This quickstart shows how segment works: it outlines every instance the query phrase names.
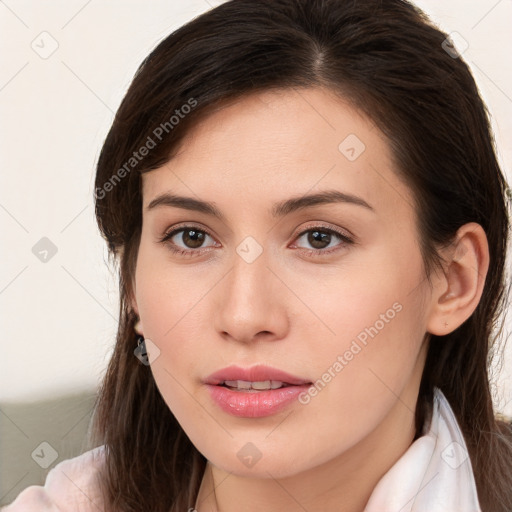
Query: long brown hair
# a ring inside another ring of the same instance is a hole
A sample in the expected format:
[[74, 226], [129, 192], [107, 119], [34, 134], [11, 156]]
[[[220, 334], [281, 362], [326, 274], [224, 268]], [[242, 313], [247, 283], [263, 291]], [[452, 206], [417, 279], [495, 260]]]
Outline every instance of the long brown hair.
[[[481, 299], [472, 316], [451, 334], [441, 337], [432, 335], [416, 411], [417, 436], [431, 416], [434, 387], [439, 387], [450, 401], [465, 437], [476, 479], [480, 503], [484, 512], [512, 511], [512, 447], [507, 426], [495, 419], [490, 391], [489, 362], [500, 333], [498, 323], [507, 298], [504, 270], [509, 224], [506, 182], [497, 161], [487, 110], [480, 97], [472, 75], [463, 59], [445, 50], [447, 35], [434, 26], [420, 10], [404, 0], [231, 0], [193, 19], [163, 40], [141, 64], [117, 112], [99, 156], [95, 185], [96, 217], [112, 261], [119, 264], [120, 311], [116, 345], [96, 402], [91, 445], [105, 444], [106, 454], [104, 489], [108, 511], [185, 511], [194, 506], [206, 461], [189, 440], [160, 395], [149, 368], [134, 357], [136, 317], [129, 304], [142, 224], [141, 174], [167, 163], [190, 128], [215, 109], [247, 93], [278, 88], [326, 87], [348, 100], [372, 119], [388, 139], [398, 172], [414, 193], [426, 276], [440, 263], [436, 249], [451, 242], [459, 226], [475, 221], [484, 228], [490, 248], [490, 265]], [[139, 148], [151, 148], [143, 157]]]

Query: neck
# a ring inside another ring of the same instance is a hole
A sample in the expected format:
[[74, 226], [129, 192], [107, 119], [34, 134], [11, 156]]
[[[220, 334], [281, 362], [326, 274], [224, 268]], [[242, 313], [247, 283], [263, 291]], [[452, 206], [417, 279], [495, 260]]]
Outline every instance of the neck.
[[383, 421], [367, 436], [357, 444], [345, 452], [324, 464], [285, 478], [251, 478], [238, 476], [224, 471], [208, 462], [197, 499], [196, 509], [200, 512], [269, 512], [286, 510], [290, 512], [330, 512], [363, 512], [373, 490], [380, 479], [406, 451], [413, 441], [415, 433], [414, 413], [417, 394], [413, 396], [400, 397]]

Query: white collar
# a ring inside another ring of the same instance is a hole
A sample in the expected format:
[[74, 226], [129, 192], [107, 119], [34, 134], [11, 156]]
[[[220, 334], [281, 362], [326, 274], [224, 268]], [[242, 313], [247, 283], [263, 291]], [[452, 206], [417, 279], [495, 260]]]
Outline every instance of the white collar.
[[366, 512], [481, 512], [472, 468], [463, 436], [452, 409], [446, 398], [439, 388], [434, 388], [434, 403], [432, 419], [428, 432], [416, 440], [403, 455], [381, 479], [375, 488], [365, 508]]

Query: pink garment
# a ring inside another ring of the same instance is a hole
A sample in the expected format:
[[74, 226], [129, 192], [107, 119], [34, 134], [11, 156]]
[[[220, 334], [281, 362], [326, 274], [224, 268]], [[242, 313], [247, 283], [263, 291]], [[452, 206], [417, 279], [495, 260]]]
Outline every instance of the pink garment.
[[99, 471], [104, 461], [104, 446], [102, 445], [86, 452], [74, 458], [62, 461], [48, 472], [44, 486], [34, 485], [25, 488], [11, 504], [1, 509], [1, 512], [105, 512], [99, 485]]

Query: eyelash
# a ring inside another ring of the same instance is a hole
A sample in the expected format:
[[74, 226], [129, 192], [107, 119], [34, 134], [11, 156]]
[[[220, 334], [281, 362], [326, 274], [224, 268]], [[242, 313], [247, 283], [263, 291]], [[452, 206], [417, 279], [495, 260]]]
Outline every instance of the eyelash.
[[[350, 237], [338, 230], [321, 226], [311, 226], [299, 233], [294, 239], [297, 239], [310, 232], [315, 231], [319, 231], [323, 233], [333, 234], [337, 236], [341, 239], [342, 243], [330, 249], [320, 249], [316, 250], [312, 249], [301, 249], [305, 251], [307, 256], [324, 256], [332, 253], [340, 249], [340, 246], [353, 245], [355, 242]], [[179, 248], [169, 241], [177, 234], [189, 230], [195, 230], [214, 238], [212, 234], [206, 229], [193, 225], [184, 225], [176, 228], [169, 232], [164, 234], [165, 235], [157, 240], [165, 245], [175, 254], [187, 257], [194, 257], [205, 251], [200, 249], [191, 249], [187, 250]]]

